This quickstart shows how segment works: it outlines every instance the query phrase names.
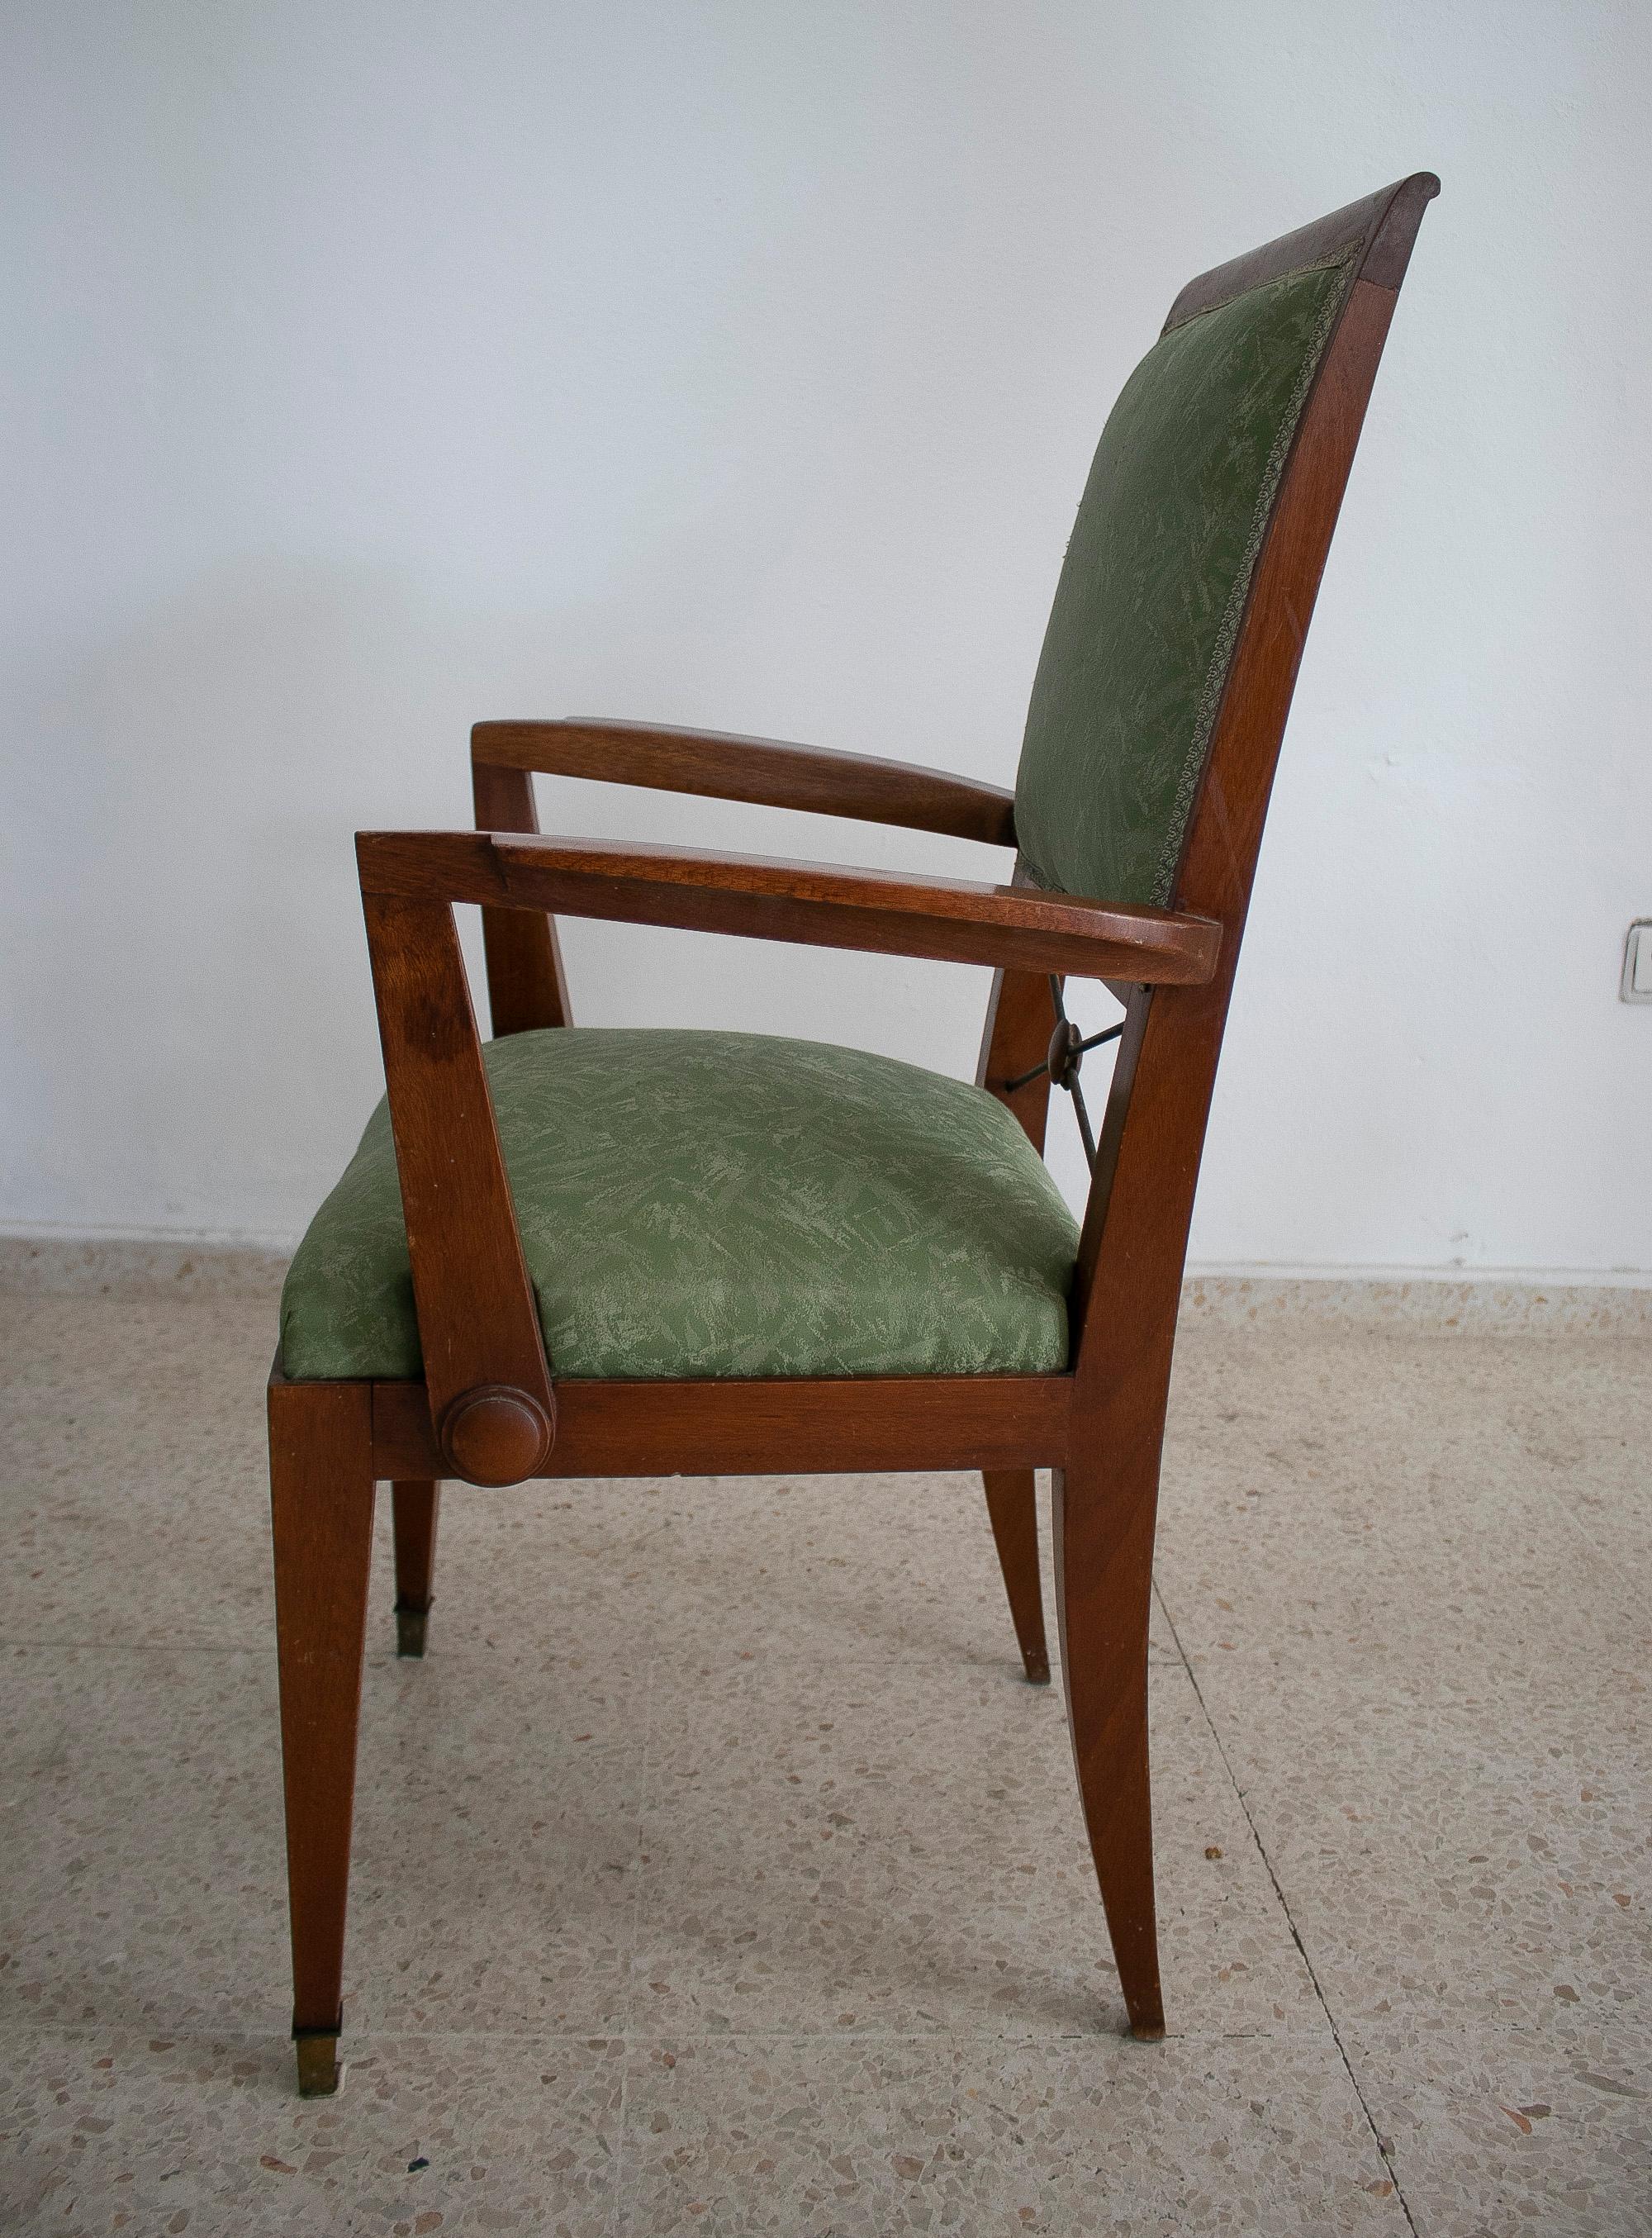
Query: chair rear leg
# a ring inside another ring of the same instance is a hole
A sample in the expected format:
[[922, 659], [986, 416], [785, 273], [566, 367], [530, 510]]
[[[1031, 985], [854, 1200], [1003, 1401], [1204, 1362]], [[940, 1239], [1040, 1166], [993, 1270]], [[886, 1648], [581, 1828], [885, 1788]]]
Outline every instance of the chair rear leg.
[[1131, 1461], [1105, 1469], [1087, 1461], [1055, 1473], [1054, 1512], [1058, 1624], [1074, 1755], [1086, 1821], [1133, 2036], [1155, 2041], [1165, 2033], [1156, 1930], [1147, 1729], [1147, 1645], [1157, 1456], [1155, 1443], [1144, 1485], [1130, 1483]]
[[327, 2096], [337, 2089], [343, 1950], [374, 1493], [372, 1463], [370, 1386], [275, 1382], [269, 1390], [270, 1464], [284, 1780], [294, 1994], [294, 2026], [301, 2095]]
[[988, 1506], [1012, 1618], [1028, 1681], [1036, 1685], [1049, 1684], [1050, 1670], [1045, 1629], [1039, 1560], [1035, 1477], [1031, 1470], [983, 1472]]
[[440, 1486], [435, 1480], [396, 1481], [393, 1486], [396, 1586], [395, 1612], [399, 1656], [422, 1657], [425, 1652], [428, 1612], [433, 1599], [433, 1584]]

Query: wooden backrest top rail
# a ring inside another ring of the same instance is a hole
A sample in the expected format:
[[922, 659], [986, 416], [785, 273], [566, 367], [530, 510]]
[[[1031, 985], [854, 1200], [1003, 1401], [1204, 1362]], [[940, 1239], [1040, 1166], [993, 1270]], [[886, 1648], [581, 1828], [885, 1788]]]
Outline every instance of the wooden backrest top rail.
[[1194, 277], [1180, 292], [1166, 320], [1164, 332], [1255, 287], [1308, 268], [1340, 252], [1358, 253], [1360, 278], [1396, 293], [1402, 282], [1424, 209], [1439, 191], [1439, 179], [1431, 173], [1417, 173]]

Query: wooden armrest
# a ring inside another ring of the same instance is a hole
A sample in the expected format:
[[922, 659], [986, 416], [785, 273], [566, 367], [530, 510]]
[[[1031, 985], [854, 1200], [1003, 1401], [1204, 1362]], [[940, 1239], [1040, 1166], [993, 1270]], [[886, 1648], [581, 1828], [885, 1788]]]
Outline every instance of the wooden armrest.
[[473, 765], [570, 776], [802, 810], [949, 834], [1006, 846], [1014, 846], [1013, 792], [929, 768], [846, 752], [720, 732], [603, 719], [572, 718], [556, 721], [492, 721], [477, 725], [471, 734]]
[[1215, 921], [1145, 906], [1110, 904], [1011, 887], [661, 847], [502, 833], [380, 832], [357, 835], [358, 859], [363, 895], [520, 908], [1138, 983], [1203, 984], [1213, 975], [1221, 933]]

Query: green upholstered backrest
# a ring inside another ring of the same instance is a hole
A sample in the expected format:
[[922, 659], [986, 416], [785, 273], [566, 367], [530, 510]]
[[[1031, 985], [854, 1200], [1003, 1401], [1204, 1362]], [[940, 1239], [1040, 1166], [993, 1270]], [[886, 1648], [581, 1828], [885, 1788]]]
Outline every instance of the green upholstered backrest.
[[1043, 887], [1112, 901], [1167, 904], [1252, 574], [1289, 447], [1353, 270], [1346, 255], [1255, 287], [1167, 330], [1130, 377], [1105, 427], [1068, 547], [1034, 686], [1014, 800], [1018, 842], [1025, 867]]

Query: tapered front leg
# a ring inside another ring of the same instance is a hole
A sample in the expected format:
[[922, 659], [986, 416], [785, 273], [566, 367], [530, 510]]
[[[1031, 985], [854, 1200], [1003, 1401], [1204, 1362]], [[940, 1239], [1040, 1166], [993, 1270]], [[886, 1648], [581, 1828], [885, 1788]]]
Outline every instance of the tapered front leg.
[[425, 1652], [428, 1614], [433, 1598], [433, 1572], [440, 1486], [437, 1481], [395, 1481], [393, 1493], [397, 1597], [395, 1604], [399, 1656], [422, 1657]]
[[1054, 1511], [1058, 1623], [1072, 1742], [1085, 1818], [1133, 2035], [1146, 2041], [1164, 2036], [1164, 2017], [1156, 1933], [1147, 1726], [1147, 1647], [1153, 1514], [1158, 1460], [1156, 1441], [1148, 1458], [1133, 1466], [1150, 1472], [1146, 1485], [1131, 1482], [1132, 1456], [1120, 1453], [1106, 1469], [1087, 1460], [1055, 1473]]
[[328, 2095], [337, 2089], [343, 1950], [374, 1493], [369, 1385], [276, 1382], [269, 1390], [270, 1465], [281, 1722], [294, 1996], [294, 2024], [301, 2095]]
[[1050, 1677], [1039, 1562], [1035, 1475], [1032, 1470], [983, 1472], [988, 1512], [1011, 1613], [1028, 1679], [1034, 1684], [1048, 1684]]

